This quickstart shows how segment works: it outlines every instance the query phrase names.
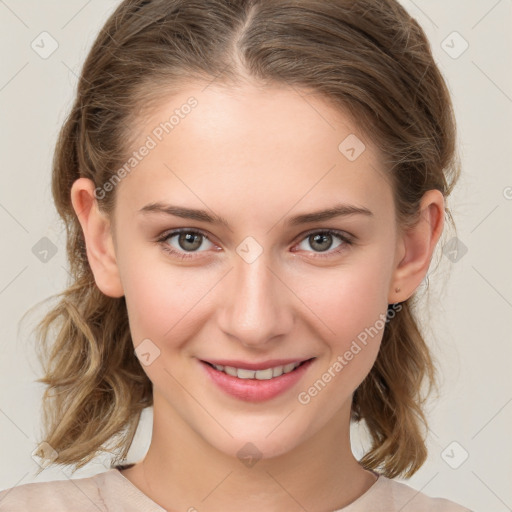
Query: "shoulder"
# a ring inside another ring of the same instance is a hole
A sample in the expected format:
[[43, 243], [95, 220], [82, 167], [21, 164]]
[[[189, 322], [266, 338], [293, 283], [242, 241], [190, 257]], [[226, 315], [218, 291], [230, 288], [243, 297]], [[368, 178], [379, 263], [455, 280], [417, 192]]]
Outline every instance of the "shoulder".
[[60, 480], [45, 482], [36, 482], [19, 485], [0, 492], [0, 512], [18, 512], [30, 510], [41, 512], [69, 512], [71, 504], [73, 512], [108, 512], [101, 493], [105, 479], [105, 473], [91, 477]]
[[403, 483], [388, 479], [385, 480], [393, 495], [394, 500], [403, 512], [428, 512], [471, 512], [468, 508], [449, 500], [438, 497], [431, 497]]
[[46, 512], [105, 512], [122, 510], [124, 512], [164, 512], [166, 511], [135, 487], [116, 467], [90, 477], [31, 483], [16, 486], [0, 492], [0, 512], [25, 512], [29, 511]]
[[404, 512], [472, 512], [468, 508], [447, 499], [436, 497], [430, 497], [423, 493], [407, 485], [385, 477], [381, 474], [374, 485], [362, 496], [347, 507], [338, 512], [361, 512], [371, 510], [374, 512], [393, 512], [397, 511]]

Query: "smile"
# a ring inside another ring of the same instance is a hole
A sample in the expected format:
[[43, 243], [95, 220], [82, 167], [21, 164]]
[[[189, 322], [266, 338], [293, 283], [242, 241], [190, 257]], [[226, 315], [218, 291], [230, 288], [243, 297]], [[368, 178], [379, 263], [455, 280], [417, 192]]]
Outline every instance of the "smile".
[[280, 361], [252, 364], [260, 368], [250, 369], [242, 368], [251, 364], [237, 361], [237, 366], [218, 364], [222, 361], [209, 362], [199, 359], [200, 366], [210, 380], [221, 391], [239, 400], [254, 402], [261, 402], [275, 398], [296, 386], [304, 376], [315, 359], [314, 357], [307, 360], [300, 361], [286, 361], [286, 364], [275, 364]]
[[220, 365], [215, 365], [208, 363], [217, 370], [223, 372], [228, 375], [242, 379], [247, 379], [268, 380], [291, 372], [306, 361], [301, 362], [291, 363], [290, 364], [272, 367], [260, 370], [251, 370]]

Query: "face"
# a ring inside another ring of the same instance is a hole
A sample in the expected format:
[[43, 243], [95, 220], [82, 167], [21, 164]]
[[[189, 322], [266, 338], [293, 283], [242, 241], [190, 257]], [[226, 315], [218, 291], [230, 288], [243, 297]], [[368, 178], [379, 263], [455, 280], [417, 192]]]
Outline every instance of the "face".
[[[289, 87], [260, 89], [249, 85], [236, 89], [197, 85], [167, 99], [139, 128], [140, 144], [151, 148], [117, 187], [114, 220], [115, 257], [127, 305], [134, 346], [139, 347], [145, 372], [153, 383], [156, 416], [177, 419], [217, 449], [234, 456], [243, 444], [251, 441], [267, 458], [287, 452], [317, 433], [348, 419], [352, 394], [373, 366], [379, 349], [397, 258], [398, 239], [392, 191], [376, 150], [349, 118], [314, 95], [303, 97]], [[265, 380], [229, 376], [205, 363], [214, 362], [243, 369], [277, 367], [281, 361], [310, 361], [290, 373]], [[340, 207], [339, 215], [308, 218], [309, 214]], [[173, 128], [164, 131], [161, 124], [175, 113]], [[182, 107], [194, 96], [193, 108]]]

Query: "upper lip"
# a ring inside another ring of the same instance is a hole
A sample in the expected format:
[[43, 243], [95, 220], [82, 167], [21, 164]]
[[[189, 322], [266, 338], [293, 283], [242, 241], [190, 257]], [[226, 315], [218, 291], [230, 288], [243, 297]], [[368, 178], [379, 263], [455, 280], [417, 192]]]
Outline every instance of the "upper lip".
[[283, 366], [292, 363], [301, 363], [308, 360], [313, 358], [298, 359], [296, 358], [294, 359], [276, 359], [259, 362], [256, 363], [238, 360], [216, 360], [201, 360], [213, 365], [217, 365], [233, 367], [241, 369], [256, 370], [261, 370], [275, 367], [279, 366]]

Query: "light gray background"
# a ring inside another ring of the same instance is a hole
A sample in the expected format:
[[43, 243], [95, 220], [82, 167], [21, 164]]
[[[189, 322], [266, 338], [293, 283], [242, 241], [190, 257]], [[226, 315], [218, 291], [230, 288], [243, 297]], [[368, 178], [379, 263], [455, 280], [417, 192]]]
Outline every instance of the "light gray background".
[[[511, 372], [512, 350], [512, 175], [511, 171], [512, 119], [512, 0], [402, 0], [403, 5], [421, 23], [430, 39], [436, 59], [452, 90], [459, 127], [459, 146], [464, 174], [449, 205], [454, 212], [460, 241], [468, 251], [455, 263], [442, 250], [452, 234], [444, 236], [429, 274], [430, 298], [425, 304], [425, 321], [431, 346], [443, 365], [442, 397], [430, 405], [429, 460], [407, 484], [432, 496], [444, 496], [478, 511], [497, 512], [512, 511], [512, 438], [512, 381]], [[58, 130], [70, 108], [79, 71], [95, 36], [118, 1], [108, 0], [70, 0], [66, 1], [0, 0], [1, 46], [0, 95], [2, 160], [0, 194], [0, 229], [2, 235], [0, 257], [0, 433], [0, 489], [31, 482], [68, 478], [70, 472], [51, 467], [35, 478], [36, 462], [31, 456], [39, 437], [39, 408], [43, 387], [33, 381], [41, 375], [31, 349], [30, 321], [18, 328], [20, 316], [37, 302], [66, 287], [65, 234], [53, 207], [50, 191], [51, 159]], [[149, 445], [151, 430], [151, 410], [147, 410], [129, 459], [139, 460]], [[33, 40], [47, 51], [51, 48], [49, 36], [39, 36], [46, 30], [59, 45], [55, 52], [44, 59], [31, 47]], [[106, 470], [100, 459], [72, 475], [76, 479]], [[56, 247], [57, 254], [43, 253], [37, 244], [46, 236]], [[362, 440], [356, 437], [353, 444], [356, 454], [360, 453]], [[462, 54], [466, 40], [469, 46]]]

